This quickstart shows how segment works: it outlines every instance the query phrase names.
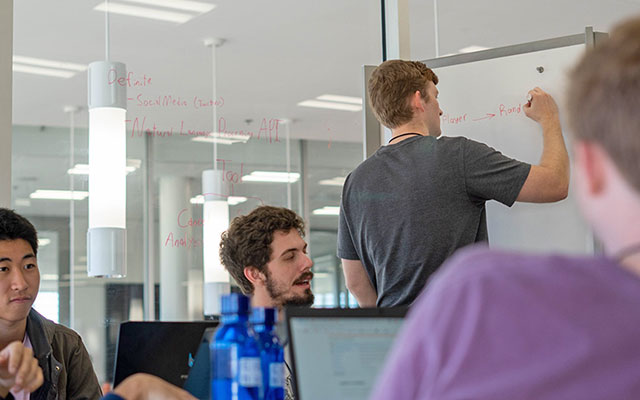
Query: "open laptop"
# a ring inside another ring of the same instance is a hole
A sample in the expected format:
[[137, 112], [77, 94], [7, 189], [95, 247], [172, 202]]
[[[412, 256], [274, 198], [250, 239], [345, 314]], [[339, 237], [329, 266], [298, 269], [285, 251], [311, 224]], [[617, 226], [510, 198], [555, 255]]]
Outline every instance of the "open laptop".
[[366, 400], [369, 396], [377, 377], [383, 366], [388, 352], [402, 324], [408, 308], [352, 309], [330, 309], [286, 308], [286, 317], [295, 393], [298, 400], [318, 400], [333, 399]]
[[167, 322], [151, 321], [149, 322], [125, 322], [120, 325], [119, 335], [117, 345], [114, 378], [114, 388], [127, 377], [138, 372], [145, 372], [159, 377], [179, 387], [183, 386], [198, 350], [203, 334], [207, 328], [213, 328], [218, 325], [218, 321], [174, 322]]
[[195, 397], [199, 399], [210, 399], [210, 388], [211, 366], [209, 348], [210, 343], [214, 340], [216, 328], [211, 327], [206, 329], [203, 334], [193, 365], [190, 370], [186, 381], [183, 388]]

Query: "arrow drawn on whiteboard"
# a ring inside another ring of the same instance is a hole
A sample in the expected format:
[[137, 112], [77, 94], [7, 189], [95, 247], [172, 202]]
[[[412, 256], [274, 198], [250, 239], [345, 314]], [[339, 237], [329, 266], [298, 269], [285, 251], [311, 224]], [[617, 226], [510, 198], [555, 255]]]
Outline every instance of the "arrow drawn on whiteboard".
[[477, 121], [487, 119], [487, 118], [490, 119], [496, 116], [496, 114], [491, 113], [487, 113], [486, 116], [480, 118], [474, 119], [473, 120], [473, 121]]

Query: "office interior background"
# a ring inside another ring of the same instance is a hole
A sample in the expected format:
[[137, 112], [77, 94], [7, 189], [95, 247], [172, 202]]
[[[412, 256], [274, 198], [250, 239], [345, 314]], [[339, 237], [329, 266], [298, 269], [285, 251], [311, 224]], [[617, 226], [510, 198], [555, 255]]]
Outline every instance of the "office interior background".
[[[118, 280], [87, 277], [86, 236], [88, 225], [87, 173], [88, 153], [87, 64], [105, 59], [105, 17], [103, 0], [68, 0], [63, 2], [13, 0], [13, 65], [1, 82], [12, 82], [11, 183], [11, 206], [34, 223], [40, 234], [39, 264], [42, 282], [35, 307], [47, 317], [77, 330], [85, 341], [100, 380], [110, 380], [119, 322], [130, 319], [202, 320], [203, 246], [217, 247], [217, 243], [202, 243], [202, 171], [214, 167], [214, 138], [217, 142], [217, 168], [224, 170], [230, 218], [246, 213], [261, 204], [289, 207], [305, 217], [310, 256], [314, 260], [316, 307], [356, 307], [356, 303], [346, 290], [335, 248], [341, 187], [347, 174], [363, 160], [362, 66], [380, 64], [383, 56], [382, 6], [377, 0], [288, 0], [110, 1], [109, 58], [127, 65], [127, 148], [127, 277]], [[605, 33], [616, 21], [640, 11], [640, 0], [474, 1], [397, 0], [408, 7], [408, 15], [401, 17], [400, 24], [408, 24], [410, 58], [417, 60], [580, 33], [588, 26]], [[68, 191], [57, 200], [44, 190]], [[211, 39], [223, 39], [215, 50], [204, 43]], [[0, 6], [0, 13], [11, 13], [11, 1]], [[71, 189], [76, 196], [73, 200], [65, 199]], [[0, 147], [9, 143], [0, 135]]]

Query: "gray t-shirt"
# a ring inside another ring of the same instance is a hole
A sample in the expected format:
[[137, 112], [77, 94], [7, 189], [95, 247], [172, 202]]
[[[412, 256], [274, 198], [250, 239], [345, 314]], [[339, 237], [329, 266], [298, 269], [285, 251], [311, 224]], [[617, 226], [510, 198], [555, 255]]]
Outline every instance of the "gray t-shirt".
[[421, 291], [430, 275], [457, 249], [471, 243], [488, 240], [485, 201], [494, 199], [508, 206], [514, 203], [530, 171], [530, 165], [507, 157], [489, 146], [461, 137], [445, 137], [439, 138], [418, 136], [390, 146], [383, 147], [357, 167], [347, 178], [343, 188], [338, 235], [338, 258], [361, 261], [378, 295], [377, 306], [386, 307], [411, 304]]

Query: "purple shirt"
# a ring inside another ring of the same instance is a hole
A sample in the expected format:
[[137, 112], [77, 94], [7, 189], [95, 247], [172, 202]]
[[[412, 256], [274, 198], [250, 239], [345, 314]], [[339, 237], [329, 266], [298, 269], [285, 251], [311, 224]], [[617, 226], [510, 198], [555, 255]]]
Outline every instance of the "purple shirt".
[[412, 308], [370, 399], [376, 400], [447, 399], [640, 399], [640, 278], [609, 259], [560, 256], [535, 256], [493, 251], [477, 246], [459, 252], [437, 273]]

